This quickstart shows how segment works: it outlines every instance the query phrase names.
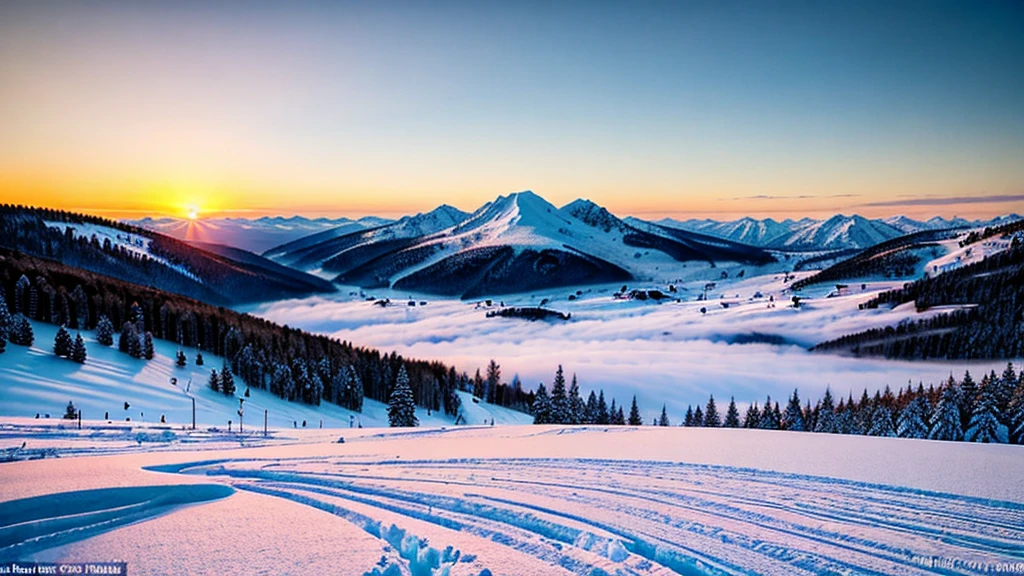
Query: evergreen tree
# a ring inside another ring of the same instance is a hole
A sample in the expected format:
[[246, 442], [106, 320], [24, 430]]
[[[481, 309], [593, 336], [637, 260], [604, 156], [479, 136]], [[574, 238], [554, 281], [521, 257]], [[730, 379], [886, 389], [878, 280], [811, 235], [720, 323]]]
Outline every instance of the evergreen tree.
[[828, 386], [819, 407], [816, 425], [814, 431], [820, 433], [839, 433], [834, 408], [833, 398], [830, 389]]
[[24, 346], [31, 346], [34, 342], [34, 332], [30, 323], [22, 314], [17, 314], [12, 317], [11, 324], [11, 328], [8, 332], [8, 340], [13, 344]]
[[0, 327], [0, 353], [4, 353], [6, 349], [7, 335], [7, 327]]
[[78, 409], [74, 405], [72, 401], [69, 401], [64, 415], [63, 414], [63, 419], [70, 420], [76, 420], [78, 417]]
[[890, 437], [896, 436], [896, 430], [893, 422], [892, 413], [889, 407], [883, 402], [879, 402], [874, 409], [871, 420], [872, 424], [868, 434], [873, 436]]
[[986, 384], [982, 386], [969, 427], [965, 434], [964, 439], [969, 442], [992, 443], [1008, 443], [1008, 429], [1001, 421], [996, 398], [996, 390], [1000, 384], [996, 379], [990, 378]]
[[73, 344], [70, 356], [71, 360], [80, 364], [85, 364], [87, 357], [87, 350], [83, 339], [79, 333], [76, 333], [76, 337]]
[[566, 424], [571, 422], [571, 414], [562, 366], [558, 365], [551, 392], [552, 418], [552, 423], [559, 424]]
[[897, 422], [897, 435], [902, 438], [915, 438], [920, 439], [927, 438], [928, 434], [928, 429], [925, 419], [926, 407], [925, 400], [922, 395], [918, 395], [910, 401], [907, 405], [901, 412]]
[[548, 395], [546, 388], [543, 383], [540, 383], [534, 397], [532, 408], [532, 412], [534, 416], [534, 424], [548, 424], [552, 423], [552, 409], [551, 400]]
[[494, 403], [495, 393], [501, 381], [501, 377], [500, 366], [496, 363], [494, 359], [491, 359], [488, 365], [486, 378], [484, 386], [484, 399], [490, 403]]
[[670, 422], [667, 413], [667, 406], [663, 403], [663, 408], [660, 416], [658, 420], [658, 426], [666, 427], [670, 426]]
[[748, 410], [746, 411], [743, 423], [743, 428], [751, 429], [760, 427], [760, 423], [761, 415], [756, 402], [754, 402], [748, 406]]
[[185, 367], [187, 364], [187, 358], [183, 351], [179, 349], [176, 355], [176, 366], [181, 367]]
[[215, 392], [220, 392], [220, 378], [216, 370], [212, 369], [210, 377], [208, 383], [209, 387]]
[[154, 348], [153, 337], [149, 331], [145, 332], [143, 337], [142, 352], [143, 358], [147, 360], [152, 360], [155, 354]]
[[53, 351], [56, 356], [61, 357], [70, 357], [73, 342], [68, 332], [63, 325], [61, 326], [55, 335]]
[[96, 339], [99, 344], [103, 346], [111, 346], [113, 343], [114, 326], [107, 316], [104, 315], [100, 317], [96, 327]]
[[731, 428], [739, 428], [740, 426], [739, 415], [738, 410], [733, 397], [731, 397], [724, 422], [724, 427]]
[[622, 406], [620, 405], [617, 409], [613, 424], [618, 425], [626, 425], [626, 420]]
[[703, 426], [706, 427], [721, 427], [721, 422], [720, 417], [717, 410], [713, 395], [711, 395], [704, 411]]
[[690, 427], [694, 426], [694, 416], [692, 406], [688, 405], [687, 411], [685, 416], [683, 425], [686, 427]]
[[698, 427], [704, 427], [704, 416], [702, 408], [698, 405], [694, 410], [693, 419], [693, 426]]
[[603, 390], [599, 392], [597, 404], [598, 404], [597, 415], [597, 424], [602, 425], [607, 425], [611, 423], [612, 418], [614, 411], [614, 399], [613, 402], [613, 409], [609, 410], [604, 397]]
[[629, 416], [628, 423], [631, 426], [638, 426], [642, 425], [642, 419], [639, 412], [635, 394], [633, 398]]
[[1009, 423], [1008, 429], [1010, 433], [1010, 442], [1017, 444], [1024, 444], [1024, 370], [1018, 376], [1018, 380], [1014, 395], [1008, 408], [1007, 415], [1007, 419]]
[[1009, 426], [1009, 407], [1014, 395], [1017, 383], [1017, 376], [1013, 366], [1012, 362], [1008, 362], [1007, 366], [998, 380], [1000, 384], [993, 390], [996, 402], [997, 413], [1004, 419], [1000, 421], [1005, 425]]
[[419, 425], [418, 420], [415, 414], [415, 407], [413, 394], [410, 384], [409, 377], [404, 364], [400, 364], [399, 370], [393, 390], [388, 402], [389, 423], [390, 427], [414, 427]]
[[11, 329], [13, 319], [7, 304], [2, 286], [0, 286], [0, 332], [9, 333], [10, 327]]
[[963, 380], [958, 387], [951, 373], [946, 386], [954, 388], [958, 396], [958, 402], [960, 413], [961, 426], [962, 430], [968, 430], [972, 415], [974, 411], [979, 391], [978, 387], [973, 380], [969, 371], [966, 371]]
[[568, 423], [577, 425], [585, 422], [585, 406], [580, 394], [576, 376], [574, 373], [571, 383], [568, 395], [569, 416], [570, 416]]
[[227, 396], [233, 396], [236, 390], [236, 386], [234, 381], [234, 377], [232, 373], [231, 368], [227, 361], [225, 359], [220, 376], [220, 388], [222, 393]]
[[776, 413], [772, 409], [772, 400], [771, 402], [770, 394], [766, 399], [764, 409], [761, 413], [761, 419], [759, 424], [759, 428], [772, 430], [779, 429], [780, 425], [779, 421], [775, 417]]
[[[611, 405], [609, 409], [609, 424], [616, 425], [625, 425], [624, 419], [621, 423], [617, 421], [617, 416], [619, 409], [616, 405], [615, 399], [613, 398]], [[599, 398], [599, 404], [600, 402], [600, 396]]]
[[784, 417], [783, 426], [785, 429], [793, 431], [806, 431], [800, 400], [797, 391], [795, 388], [793, 394], [787, 404]]
[[203, 366], [204, 364], [204, 359], [201, 350], [197, 351], [196, 360], [196, 366]]
[[871, 427], [871, 417], [873, 413], [873, 405], [866, 389], [864, 388], [860, 401], [857, 405], [855, 427], [853, 433], [861, 435], [867, 435]]
[[596, 393], [592, 390], [588, 397], [584, 410], [584, 424], [598, 424], [599, 417], [598, 402]]
[[963, 439], [960, 416], [959, 400], [955, 386], [945, 386], [939, 401], [936, 405], [931, 418], [931, 428], [928, 438], [934, 440], [959, 441]]

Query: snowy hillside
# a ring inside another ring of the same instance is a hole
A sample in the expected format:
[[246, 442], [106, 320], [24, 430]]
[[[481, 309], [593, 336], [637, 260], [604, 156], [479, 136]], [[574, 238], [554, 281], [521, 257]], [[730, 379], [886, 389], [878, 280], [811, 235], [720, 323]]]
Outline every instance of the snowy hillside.
[[126, 222], [186, 241], [227, 245], [257, 253], [302, 237], [328, 230], [344, 230], [344, 234], [380, 224], [380, 219], [372, 218], [353, 220], [346, 218], [330, 219], [324, 218], [310, 219], [299, 216], [289, 217], [263, 217], [254, 219], [236, 218], [204, 218], [195, 220], [172, 218], [146, 218]]
[[103, 431], [53, 431], [5, 422], [6, 445], [57, 443], [57, 453], [87, 455], [4, 464], [4, 490], [0, 500], [1, 558], [37, 561], [125, 560], [132, 574], [318, 573], [477, 576], [481, 574], [543, 576], [634, 574], [738, 575], [901, 574], [1019, 572], [1024, 551], [1024, 494], [1018, 479], [1024, 472], [1019, 447], [754, 430], [556, 426], [402, 431], [345, 430], [343, 445], [317, 430], [295, 431], [289, 444], [229, 450], [216, 443], [148, 442], [133, 448], [104, 440]]
[[[176, 367], [174, 360], [177, 349], [173, 343], [155, 339], [155, 358], [150, 361], [136, 360], [112, 347], [104, 347], [96, 343], [91, 332], [83, 333], [89, 358], [83, 366], [54, 356], [52, 350], [56, 326], [34, 322], [35, 344], [31, 349], [9, 344], [0, 359], [0, 416], [33, 417], [37, 414], [59, 419], [69, 401], [73, 401], [87, 420], [110, 420], [116, 422], [158, 422], [163, 415], [173, 425], [191, 424], [192, 397], [195, 401], [197, 423], [206, 426], [226, 427], [229, 419], [237, 423], [238, 398], [245, 398], [244, 417], [247, 425], [262, 427], [264, 409], [268, 412], [269, 427], [278, 428], [301, 427], [304, 420], [308, 427], [318, 427], [321, 419], [325, 428], [349, 427], [351, 417], [366, 427], [388, 426], [386, 405], [366, 398], [362, 413], [356, 413], [327, 402], [314, 406], [282, 400], [266, 391], [253, 388], [246, 399], [244, 380], [236, 376], [237, 394], [229, 397], [210, 389], [207, 384], [211, 369], [220, 370], [224, 360], [206, 353], [204, 366], [195, 366], [195, 349], [186, 349], [189, 365], [183, 368]], [[493, 419], [497, 425], [532, 422], [530, 415], [475, 401], [470, 394], [460, 393], [465, 410], [460, 422], [470, 424], [484, 424]], [[417, 415], [423, 426], [450, 426], [454, 420], [438, 413], [430, 415], [418, 407]], [[177, 385], [171, 384], [171, 378], [177, 378]]]

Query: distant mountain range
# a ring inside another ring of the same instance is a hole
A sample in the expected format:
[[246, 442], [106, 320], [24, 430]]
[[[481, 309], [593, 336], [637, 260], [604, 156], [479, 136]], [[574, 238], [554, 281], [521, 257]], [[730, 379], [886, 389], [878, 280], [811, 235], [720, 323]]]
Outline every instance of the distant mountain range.
[[722, 261], [761, 264], [775, 261], [765, 250], [647, 222], [626, 223], [595, 204], [580, 199], [560, 209], [529, 190], [496, 198], [469, 215], [449, 206], [373, 228], [345, 234], [322, 233], [269, 250], [263, 255], [276, 261], [341, 283], [369, 287], [388, 287], [463, 297], [520, 292], [551, 287], [650, 278], [655, 270], [680, 262], [696, 261], [711, 262]]
[[868, 219], [858, 215], [836, 215], [826, 220], [802, 219], [777, 221], [769, 218], [761, 220], [747, 217], [732, 221], [701, 220], [695, 219], [683, 221], [664, 219], [656, 222], [661, 225], [697, 232], [754, 246], [784, 250], [861, 249], [907, 234], [929, 230], [997, 225], [1019, 219], [1018, 215], [1013, 214], [986, 221], [970, 221], [960, 218], [946, 219], [937, 217], [924, 221], [917, 221], [902, 215], [883, 219]]
[[342, 230], [349, 232], [385, 224], [392, 220], [370, 216], [354, 220], [347, 218], [330, 219], [326, 218], [309, 219], [301, 216], [287, 217], [263, 217], [254, 219], [234, 218], [221, 218], [192, 220], [173, 218], [148, 218], [126, 221], [126, 223], [158, 232], [184, 241], [227, 245], [257, 253], [285, 243], [323, 231]]

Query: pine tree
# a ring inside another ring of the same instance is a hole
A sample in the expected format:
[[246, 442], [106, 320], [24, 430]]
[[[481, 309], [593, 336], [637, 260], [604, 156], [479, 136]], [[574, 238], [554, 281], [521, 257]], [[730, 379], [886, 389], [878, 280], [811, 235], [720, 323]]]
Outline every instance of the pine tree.
[[597, 421], [596, 423], [600, 425], [606, 425], [611, 424], [612, 417], [614, 412], [614, 399], [613, 402], [613, 409], [609, 410], [604, 397], [603, 390], [601, 390], [598, 396]]
[[693, 427], [704, 427], [704, 416], [702, 408], [698, 405], [694, 410], [693, 419]]
[[756, 402], [754, 402], [748, 406], [748, 410], [746, 411], [743, 423], [743, 427], [748, 429], [759, 428], [760, 424], [761, 415]]
[[4, 353], [6, 349], [7, 335], [7, 327], [0, 327], [0, 353]]
[[233, 375], [230, 366], [225, 359], [220, 376], [220, 388], [222, 393], [227, 396], [232, 396], [235, 394], [236, 388]]
[[631, 426], [638, 426], [642, 425], [642, 419], [639, 412], [636, 397], [634, 394], [633, 398], [629, 416], [628, 423]]
[[670, 426], [670, 422], [667, 413], [667, 406], [663, 403], [663, 408], [660, 416], [658, 420], [658, 426], [666, 427]]
[[685, 416], [683, 425], [686, 427], [690, 427], [694, 426], [694, 416], [692, 406], [688, 405], [687, 411]]
[[738, 410], [733, 397], [731, 397], [724, 422], [724, 427], [731, 428], [739, 428], [740, 426], [739, 415]]
[[783, 426], [786, 430], [797, 431], [806, 431], [800, 400], [797, 389], [795, 389], [787, 404], [784, 417]]
[[819, 408], [816, 426], [814, 431], [820, 433], [839, 433], [835, 415], [833, 399], [830, 389], [827, 387]]
[[896, 430], [893, 422], [892, 413], [889, 407], [884, 402], [880, 402], [876, 406], [873, 412], [871, 429], [869, 431], [869, 435], [873, 436], [888, 437], [896, 436]]
[[570, 423], [571, 417], [569, 403], [562, 366], [558, 365], [551, 392], [551, 423], [558, 424], [565, 424]]
[[185, 367], [187, 364], [187, 358], [183, 351], [179, 349], [176, 355], [176, 367]]
[[1000, 421], [1005, 425], [1009, 426], [1009, 407], [1014, 395], [1017, 382], [1017, 376], [1013, 366], [1012, 362], [1008, 362], [1007, 366], [998, 380], [999, 384], [993, 391], [995, 396], [997, 411], [1004, 419]]
[[196, 360], [196, 366], [203, 366], [204, 364], [204, 359], [201, 350], [197, 351]]
[[72, 339], [64, 326], [61, 326], [55, 336], [53, 349], [56, 356], [61, 357], [68, 357], [70, 356], [73, 343]]
[[484, 391], [484, 400], [492, 404], [494, 401], [496, 391], [501, 381], [501, 377], [500, 366], [496, 363], [494, 359], [491, 359], [488, 365]]
[[717, 410], [713, 395], [711, 395], [704, 411], [703, 426], [706, 427], [721, 427], [721, 422], [720, 417]]
[[8, 340], [13, 344], [24, 346], [31, 346], [34, 342], [34, 332], [30, 323], [22, 314], [17, 314], [13, 316], [11, 323], [11, 328], [8, 333]]
[[1010, 432], [1010, 441], [1015, 444], [1024, 444], [1024, 370], [1018, 376], [1018, 380], [1013, 398], [1011, 400], [1007, 413], [1007, 419], [1009, 423], [1008, 429]]
[[772, 409], [772, 400], [771, 402], [770, 394], [766, 399], [765, 407], [761, 414], [761, 419], [759, 424], [759, 428], [762, 429], [774, 430], [779, 429], [780, 425], [779, 421], [775, 417], [775, 413]]
[[217, 370], [213, 369], [210, 376], [208, 383], [209, 387], [215, 392], [220, 392], [220, 379]]
[[961, 424], [962, 430], [968, 430], [971, 417], [974, 411], [979, 391], [978, 387], [973, 380], [968, 369], [965, 373], [963, 381], [958, 386], [951, 373], [946, 386], [954, 388], [957, 393]]
[[96, 327], [96, 339], [99, 344], [103, 346], [111, 346], [113, 343], [113, 339], [114, 327], [111, 321], [105, 315], [100, 317]]
[[928, 438], [933, 440], [958, 441], [963, 439], [960, 416], [959, 400], [955, 386], [945, 386], [939, 401], [936, 405], [931, 418], [931, 428]]
[[63, 414], [63, 419], [70, 420], [76, 420], [78, 417], [78, 409], [74, 405], [72, 401], [69, 401], [64, 415]]
[[83, 339], [79, 333], [76, 333], [76, 337], [73, 344], [70, 356], [71, 360], [80, 364], [84, 364], [87, 359], [87, 350]]
[[918, 395], [910, 401], [907, 405], [901, 412], [897, 422], [897, 435], [902, 438], [913, 438], [922, 439], [928, 437], [928, 428], [925, 421], [925, 412], [926, 406], [924, 396]]
[[964, 439], [969, 442], [992, 443], [1008, 443], [1008, 429], [1001, 421], [996, 398], [996, 388], [1000, 385], [995, 379], [989, 378], [987, 385], [982, 386], [969, 427], [965, 434]]
[[613, 424], [623, 426], [621, 425], [626, 425], [626, 420], [622, 406], [620, 405], [617, 409]]
[[585, 406], [580, 394], [576, 376], [574, 373], [571, 383], [568, 395], [569, 414], [570, 418], [568, 423], [577, 425], [585, 422]]
[[584, 410], [584, 424], [598, 424], [599, 417], [598, 402], [596, 393], [592, 390], [588, 397]]
[[390, 427], [417, 427], [419, 423], [415, 413], [415, 407], [413, 394], [410, 384], [409, 377], [404, 364], [401, 363], [394, 388], [390, 396], [388, 405], [389, 423]]
[[5, 298], [2, 286], [0, 286], [0, 332], [8, 333], [12, 325], [12, 317]]
[[154, 347], [153, 338], [151, 333], [147, 331], [143, 335], [142, 354], [143, 358], [147, 360], [152, 360], [155, 354]]

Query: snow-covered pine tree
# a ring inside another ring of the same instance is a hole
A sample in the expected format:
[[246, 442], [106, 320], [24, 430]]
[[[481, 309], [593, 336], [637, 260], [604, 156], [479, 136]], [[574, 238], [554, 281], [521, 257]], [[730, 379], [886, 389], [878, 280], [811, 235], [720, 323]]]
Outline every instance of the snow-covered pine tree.
[[670, 426], [670, 422], [669, 418], [667, 414], [667, 406], [663, 403], [663, 408], [660, 416], [658, 420], [658, 426], [666, 427]]
[[500, 367], [493, 358], [491, 359], [487, 367], [483, 398], [486, 402], [490, 403], [494, 402], [496, 392], [501, 381], [501, 374]]
[[1013, 397], [1009, 405], [1007, 413], [1007, 419], [1009, 423], [1008, 429], [1010, 433], [1009, 439], [1011, 443], [1018, 444], [1024, 444], [1024, 370], [1018, 376], [1018, 380]]
[[220, 375], [220, 391], [227, 396], [233, 396], [236, 390], [236, 386], [234, 381], [234, 377], [230, 366], [225, 359]]
[[142, 355], [144, 359], [148, 360], [152, 360], [155, 354], [153, 339], [153, 335], [148, 331], [144, 333], [142, 345]]
[[72, 401], [69, 401], [66, 409], [65, 413], [62, 418], [68, 420], [74, 420], [78, 418], [78, 409], [74, 405]]
[[783, 425], [783, 429], [794, 431], [805, 431], [805, 427], [802, 409], [797, 389], [795, 389], [787, 404], [784, 416]]
[[734, 397], [731, 396], [723, 426], [729, 428], [740, 428], [740, 423], [738, 409], [735, 403]]
[[56, 333], [53, 346], [54, 354], [59, 357], [69, 357], [71, 353], [71, 348], [73, 344], [72, 338], [64, 326], [61, 326]]
[[819, 407], [816, 425], [814, 431], [820, 433], [839, 433], [837, 424], [833, 398], [829, 387], [828, 386]]
[[869, 396], [866, 388], [865, 388], [855, 410], [856, 416], [853, 423], [854, 427], [851, 431], [852, 434], [867, 435], [871, 427], [871, 417], [873, 413], [873, 405]]
[[920, 439], [927, 438], [928, 434], [928, 428], [925, 419], [926, 407], [925, 400], [922, 395], [917, 395], [911, 400], [901, 412], [897, 422], [897, 435], [902, 438], [913, 438]]
[[409, 377], [404, 364], [400, 364], [394, 387], [390, 396], [388, 405], [389, 423], [390, 427], [417, 427], [419, 423], [415, 413], [415, 407], [413, 394], [410, 384]]
[[103, 346], [111, 346], [113, 343], [113, 339], [114, 327], [111, 321], [105, 315], [100, 317], [96, 327], [96, 339], [99, 344]]
[[185, 367], [187, 364], [187, 358], [183, 351], [179, 349], [176, 355], [176, 367]]
[[992, 443], [1008, 443], [1008, 429], [1001, 421], [996, 398], [996, 390], [999, 386], [998, 377], [988, 379], [987, 385], [981, 387], [975, 409], [971, 419], [970, 425], [963, 438], [969, 442]]
[[13, 344], [24, 346], [31, 346], [34, 342], [34, 332], [30, 323], [21, 313], [12, 316], [11, 328], [8, 332], [8, 340]]
[[694, 416], [692, 406], [688, 405], [687, 411], [684, 420], [683, 425], [686, 427], [690, 427], [694, 426]]
[[774, 430], [779, 429], [780, 423], [776, 420], [774, 411], [772, 409], [772, 401], [769, 395], [766, 399], [764, 409], [761, 413], [761, 417], [759, 425], [759, 429], [765, 429]]
[[4, 290], [0, 287], [0, 330], [8, 332], [12, 325], [12, 316], [11, 314], [4, 296]]
[[551, 413], [552, 423], [559, 424], [566, 424], [570, 423], [571, 418], [569, 402], [562, 366], [559, 364], [553, 383], [551, 393]]
[[212, 369], [210, 377], [208, 381], [208, 387], [215, 392], [220, 392], [220, 378], [218, 373], [216, 369]]
[[77, 333], [70, 353], [70, 359], [80, 364], [84, 364], [87, 359], [87, 350], [83, 339], [79, 333]]
[[568, 423], [576, 425], [585, 423], [585, 405], [580, 395], [576, 374], [573, 375], [568, 394], [568, 398], [569, 414], [570, 418]]
[[0, 327], [0, 353], [4, 353], [6, 349], [7, 335], [7, 327]]
[[962, 430], [967, 430], [969, 426], [971, 417], [974, 411], [979, 389], [968, 369], [965, 373], [963, 380], [958, 386], [951, 372], [947, 383], [947, 387], [953, 387], [957, 393], [958, 402]]
[[631, 426], [640, 426], [643, 422], [639, 412], [636, 397], [634, 394], [632, 401], [632, 403], [628, 420], [628, 424]]
[[995, 388], [994, 393], [996, 401], [997, 412], [1002, 416], [1001, 422], [1005, 425], [1009, 426], [1009, 407], [1014, 395], [1017, 383], [1017, 375], [1014, 369], [1012, 362], [1008, 362], [1007, 366], [999, 378], [999, 385]]
[[873, 412], [871, 420], [871, 428], [868, 434], [872, 436], [889, 437], [896, 436], [896, 430], [893, 421], [892, 413], [888, 405], [883, 402], [879, 402], [876, 406]]
[[958, 441], [963, 440], [963, 434], [961, 426], [959, 400], [956, 387], [946, 385], [939, 400], [930, 419], [931, 427], [928, 438], [933, 440]]
[[711, 395], [705, 409], [703, 417], [703, 427], [721, 427], [721, 422], [713, 396]]
[[196, 366], [203, 366], [204, 364], [204, 359], [201, 350], [198, 350], [196, 356]]

